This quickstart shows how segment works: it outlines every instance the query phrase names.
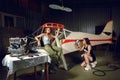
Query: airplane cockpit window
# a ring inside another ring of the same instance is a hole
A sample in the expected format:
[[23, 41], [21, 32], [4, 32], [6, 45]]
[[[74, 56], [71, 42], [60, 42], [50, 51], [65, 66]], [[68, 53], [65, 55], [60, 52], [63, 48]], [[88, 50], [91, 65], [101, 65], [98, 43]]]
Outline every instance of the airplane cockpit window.
[[62, 32], [61, 34], [60, 32], [59, 39], [65, 39], [64, 33]]
[[64, 36], [67, 37], [71, 32], [72, 31], [66, 30], [64, 30]]
[[72, 32], [66, 32], [66, 38], [70, 33]]
[[113, 33], [110, 32], [105, 32], [103, 33], [109, 36], [109, 35]]

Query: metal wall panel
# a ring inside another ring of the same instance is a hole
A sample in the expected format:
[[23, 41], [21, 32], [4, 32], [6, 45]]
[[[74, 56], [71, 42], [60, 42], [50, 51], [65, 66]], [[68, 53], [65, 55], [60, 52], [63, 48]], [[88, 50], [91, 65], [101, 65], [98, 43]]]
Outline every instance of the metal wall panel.
[[113, 28], [117, 36], [120, 36], [120, 7], [113, 7], [112, 10], [112, 15], [114, 22], [114, 26], [113, 24], [114, 27]]
[[60, 23], [64, 23], [66, 27], [65, 28], [75, 31], [80, 31], [84, 32], [95, 33], [95, 26], [101, 25], [104, 24], [111, 19], [111, 9], [109, 8], [98, 8], [100, 7], [96, 8], [97, 7], [93, 8], [82, 8], [74, 9], [73, 12], [68, 14], [67, 12], [66, 15], [64, 13], [64, 18], [62, 14], [62, 20], [59, 20]]

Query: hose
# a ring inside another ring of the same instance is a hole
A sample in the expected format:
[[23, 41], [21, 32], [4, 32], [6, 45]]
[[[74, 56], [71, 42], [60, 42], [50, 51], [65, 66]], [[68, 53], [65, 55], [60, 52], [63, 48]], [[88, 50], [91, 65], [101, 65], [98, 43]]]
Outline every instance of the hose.
[[118, 64], [110, 64], [106, 66], [111, 69], [105, 69], [105, 70], [94, 68], [93, 67], [94, 71], [92, 73], [94, 74], [92, 75], [99, 76], [105, 76], [106, 74], [106, 72], [115, 71], [119, 69], [120, 69], [120, 65]]

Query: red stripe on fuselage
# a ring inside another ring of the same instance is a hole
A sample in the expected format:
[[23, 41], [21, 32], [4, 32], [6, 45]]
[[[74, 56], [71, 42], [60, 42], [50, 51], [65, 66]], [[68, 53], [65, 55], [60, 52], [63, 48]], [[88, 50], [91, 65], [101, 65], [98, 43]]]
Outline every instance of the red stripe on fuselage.
[[[107, 41], [111, 41], [112, 43], [112, 38], [108, 39], [91, 39], [90, 42], [94, 42]], [[64, 44], [71, 42], [75, 42], [77, 40], [75, 39], [66, 39], [61, 43]], [[82, 41], [81, 39], [80, 41]]]

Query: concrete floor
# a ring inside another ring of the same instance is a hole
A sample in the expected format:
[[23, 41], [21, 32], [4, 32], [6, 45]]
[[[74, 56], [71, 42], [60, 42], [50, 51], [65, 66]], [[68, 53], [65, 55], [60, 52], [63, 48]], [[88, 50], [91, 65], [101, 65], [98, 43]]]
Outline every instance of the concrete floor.
[[[97, 53], [97, 60], [98, 64], [97, 64], [96, 68], [91, 70], [92, 71], [85, 71], [81, 66], [80, 68], [80, 64], [74, 64], [73, 66], [69, 71], [59, 70], [56, 75], [52, 75], [50, 76], [50, 80], [120, 80], [120, 69], [116, 69], [114, 68], [118, 67], [117, 68], [119, 67], [120, 68], [120, 64], [117, 62], [113, 60], [112, 53], [110, 53], [110, 52], [106, 54], [106, 53], [103, 52], [105, 51], [98, 51], [94, 52]], [[105, 70], [106, 70], [105, 73], [104, 75], [104, 73], [99, 71], [94, 74], [92, 73], [97, 70], [94, 70], [97, 69], [104, 71]], [[99, 52], [99, 57], [98, 55]]]
[[[96, 54], [98, 64], [97, 64], [96, 68], [91, 70], [92, 71], [86, 71], [81, 67], [80, 66], [81, 59], [80, 58], [80, 54], [82, 54], [77, 52], [75, 53], [69, 54], [64, 57], [66, 57], [69, 69], [68, 71], [67, 71], [63, 69], [58, 69], [56, 72], [56, 74], [50, 74], [50, 80], [120, 80], [120, 69], [116, 69], [119, 68], [120, 68], [120, 63], [119, 59], [114, 58], [113, 55], [114, 53], [106, 49], [96, 49], [94, 53]], [[27, 69], [17, 72], [17, 80], [36, 80], [33, 77], [33, 68], [28, 68], [30, 69]], [[1, 69], [0, 72], [0, 80], [5, 80], [6, 74], [4, 69]], [[104, 73], [99, 71], [94, 74], [92, 73], [97, 70], [94, 69], [98, 69], [103, 71], [104, 69], [105, 71], [105, 75]], [[42, 75], [41, 74], [39, 67], [37, 68], [38, 72], [38, 75]], [[13, 74], [10, 78], [10, 80], [13, 80]], [[37, 76], [37, 80], [40, 80], [40, 76]], [[30, 74], [25, 74], [27, 73], [32, 73]]]

